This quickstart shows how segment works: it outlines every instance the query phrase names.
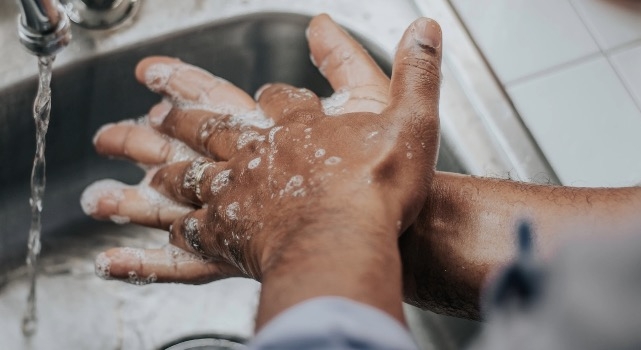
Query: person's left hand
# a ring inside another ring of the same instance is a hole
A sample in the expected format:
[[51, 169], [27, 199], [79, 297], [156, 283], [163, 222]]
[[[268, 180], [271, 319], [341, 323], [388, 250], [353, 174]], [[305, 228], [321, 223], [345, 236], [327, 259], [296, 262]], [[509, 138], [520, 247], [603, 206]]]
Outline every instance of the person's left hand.
[[[142, 61], [136, 72], [139, 80], [166, 96], [166, 100], [151, 109], [148, 120], [141, 123], [123, 122], [107, 126], [98, 132], [95, 141], [98, 152], [105, 155], [125, 157], [150, 167], [142, 185], [128, 186], [113, 182], [102, 182], [88, 188], [83, 197], [85, 211], [97, 218], [110, 218], [115, 221], [130, 220], [136, 223], [167, 229], [173, 223], [171, 242], [180, 247], [145, 251], [126, 248], [112, 249], [98, 258], [97, 265], [104, 276], [138, 283], [154, 281], [200, 283], [231, 276], [260, 277], [260, 262], [251, 261], [246, 252], [257, 249], [274, 250], [273, 241], [281, 210], [295, 209], [310, 202], [325, 211], [339, 208], [341, 195], [349, 203], [373, 182], [376, 187], [375, 195], [390, 202], [389, 208], [372, 208], [372, 214], [386, 218], [379, 225], [386, 226], [392, 217], [400, 224], [390, 230], [398, 233], [413, 222], [425, 199], [434, 166], [438, 141], [438, 96], [440, 80], [440, 43], [434, 48], [416, 43], [413, 32], [429, 29], [410, 27], [399, 47], [392, 85], [367, 54], [326, 16], [319, 16], [310, 23], [309, 37], [312, 56], [335, 89], [348, 98], [338, 108], [340, 116], [324, 116], [338, 111], [325, 108], [313, 93], [276, 83], [261, 91], [258, 103], [236, 87], [199, 69], [168, 58], [152, 58]], [[240, 226], [233, 222], [240, 208], [247, 209]], [[299, 174], [313, 183], [306, 190], [299, 185]], [[192, 220], [206, 235], [193, 236]], [[251, 245], [238, 241], [240, 233], [244, 239], [253, 234]], [[274, 207], [269, 199], [289, 197]], [[258, 105], [270, 119], [261, 118], [256, 111]], [[185, 144], [209, 158], [199, 158]], [[326, 209], [326, 198], [334, 198]], [[303, 200], [301, 195], [308, 192], [311, 196]], [[233, 171], [237, 180], [227, 177]], [[223, 207], [221, 196], [228, 198]]]

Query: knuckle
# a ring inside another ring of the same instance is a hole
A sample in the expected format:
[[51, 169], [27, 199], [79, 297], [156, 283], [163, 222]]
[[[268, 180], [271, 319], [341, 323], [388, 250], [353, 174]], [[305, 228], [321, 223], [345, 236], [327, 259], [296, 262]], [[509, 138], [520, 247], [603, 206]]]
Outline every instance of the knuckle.
[[170, 142], [164, 142], [160, 149], [159, 150], [159, 157], [162, 161], [167, 162], [171, 161], [172, 146]]
[[212, 195], [218, 195], [228, 188], [230, 184], [235, 180], [236, 174], [230, 169], [224, 169], [224, 170], [216, 172], [212, 177], [210, 184], [209, 189]]
[[417, 70], [421, 71], [421, 76], [422, 80], [431, 80], [440, 81], [441, 77], [440, 62], [436, 57], [425, 55], [417, 57], [410, 57], [406, 58], [402, 61], [402, 65]]
[[173, 136], [176, 126], [182, 118], [185, 112], [184, 110], [177, 108], [172, 108], [167, 114], [165, 118], [158, 124], [153, 124], [153, 127], [168, 135]]
[[198, 219], [192, 216], [187, 216], [183, 221], [181, 227], [181, 232], [186, 244], [194, 251], [203, 255], [207, 254], [201, 240], [201, 226]]
[[261, 144], [265, 142], [266, 138], [265, 136], [254, 130], [246, 130], [241, 133], [238, 137], [236, 141], [236, 150], [241, 150], [248, 147], [250, 152], [255, 152]]
[[346, 65], [349, 62], [351, 62], [355, 54], [354, 49], [350, 47], [345, 47], [345, 45], [339, 44], [331, 48], [326, 58], [324, 64], [322, 62], [320, 66], [330, 71], [339, 69]]
[[159, 169], [155, 172], [151, 178], [149, 185], [154, 188], [159, 188], [163, 186], [167, 179], [169, 174], [168, 173], [167, 169], [164, 167]]
[[279, 99], [281, 94], [286, 93], [288, 87], [284, 84], [280, 83], [274, 83], [265, 89], [260, 96], [259, 102], [268, 104], [275, 100]]
[[208, 151], [212, 153], [218, 149], [217, 145], [220, 144], [221, 136], [231, 132], [234, 124], [232, 119], [234, 115], [230, 114], [226, 114], [218, 116], [212, 116], [202, 121], [197, 135], [199, 141], [198, 143], [203, 151]]

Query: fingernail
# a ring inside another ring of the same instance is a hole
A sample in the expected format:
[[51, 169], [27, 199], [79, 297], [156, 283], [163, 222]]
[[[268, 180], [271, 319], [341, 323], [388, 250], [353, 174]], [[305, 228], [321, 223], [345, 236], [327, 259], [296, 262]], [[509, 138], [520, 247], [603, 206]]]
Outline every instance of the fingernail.
[[256, 92], [254, 97], [255, 101], [257, 101], [261, 98], [260, 97], [265, 90], [271, 86], [273, 85], [269, 83], [267, 83], [260, 87]]
[[171, 76], [175, 69], [175, 66], [173, 65], [162, 63], [157, 63], [148, 67], [145, 73], [145, 82], [148, 87], [153, 91], [159, 91], [165, 88]]
[[149, 120], [151, 124], [157, 126], [161, 124], [164, 120], [170, 111], [172, 107], [171, 103], [165, 99], [163, 99], [162, 102], [153, 106], [149, 113]]
[[96, 213], [98, 209], [98, 202], [105, 206], [117, 206], [119, 201], [124, 200], [123, 184], [113, 180], [102, 180], [94, 183], [87, 187], [81, 195], [80, 204], [85, 214], [92, 215]]
[[440, 27], [437, 22], [431, 19], [427, 18], [422, 18], [414, 22], [412, 30], [413, 35], [415, 40], [421, 45], [430, 47], [436, 49], [440, 48], [441, 44], [441, 31]]
[[312, 55], [311, 51], [309, 57], [312, 64], [316, 67], [318, 67], [318, 64], [313, 54]]
[[100, 135], [105, 131], [115, 126], [115, 123], [110, 123], [104, 125], [97, 130], [92, 140], [93, 145], [95, 146]]

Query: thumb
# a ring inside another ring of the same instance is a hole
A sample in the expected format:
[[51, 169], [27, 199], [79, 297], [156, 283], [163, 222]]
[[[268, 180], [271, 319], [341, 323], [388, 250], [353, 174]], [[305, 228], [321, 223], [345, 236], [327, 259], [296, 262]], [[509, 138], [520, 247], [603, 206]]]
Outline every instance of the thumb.
[[426, 18], [420, 18], [413, 22], [405, 32], [398, 46], [394, 61], [390, 90], [390, 104], [388, 109], [395, 118], [411, 115], [415, 118], [434, 118], [438, 116], [438, 105], [441, 75], [442, 40], [441, 29], [436, 21]]

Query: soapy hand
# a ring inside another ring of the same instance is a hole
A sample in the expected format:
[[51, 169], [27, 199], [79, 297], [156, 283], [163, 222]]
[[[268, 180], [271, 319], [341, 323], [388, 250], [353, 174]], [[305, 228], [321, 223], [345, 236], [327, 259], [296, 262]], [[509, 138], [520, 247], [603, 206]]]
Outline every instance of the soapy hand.
[[157, 282], [203, 283], [226, 277], [243, 276], [259, 279], [293, 242], [322, 229], [341, 226], [372, 227], [391, 235], [397, 235], [414, 221], [425, 200], [434, 168], [438, 143], [438, 102], [440, 82], [441, 35], [437, 23], [426, 19], [417, 20], [405, 33], [398, 48], [391, 83], [364, 51], [327, 16], [321, 15], [312, 20], [308, 33], [312, 58], [336, 91], [332, 98], [322, 101], [313, 92], [283, 84], [266, 85], [257, 92], [256, 101], [235, 86], [200, 69], [170, 58], [158, 57], [142, 60], [136, 71], [137, 78], [151, 89], [165, 96], [164, 101], [153, 107], [145, 120], [106, 125], [97, 133], [95, 142], [98, 153], [130, 159], [147, 167], [147, 175], [139, 186], [129, 186], [108, 180], [91, 185], [82, 196], [83, 209], [94, 217], [170, 229], [169, 246], [155, 250], [116, 248], [101, 254], [97, 260], [97, 270], [103, 277], [126, 280], [136, 283]]

